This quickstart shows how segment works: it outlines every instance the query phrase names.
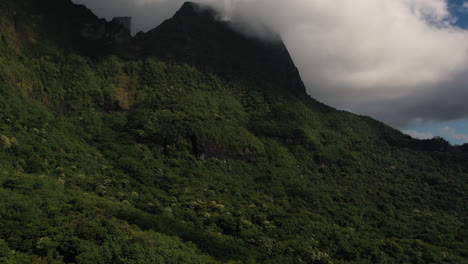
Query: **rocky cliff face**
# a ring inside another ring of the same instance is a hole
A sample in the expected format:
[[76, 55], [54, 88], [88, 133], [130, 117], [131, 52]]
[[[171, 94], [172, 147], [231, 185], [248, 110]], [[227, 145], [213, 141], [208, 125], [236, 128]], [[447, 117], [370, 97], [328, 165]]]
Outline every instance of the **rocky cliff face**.
[[[247, 36], [234, 30], [230, 23], [217, 20], [214, 11], [187, 1], [173, 17], [147, 33], [138, 35], [134, 40], [134, 47], [139, 47], [137, 51], [139, 56], [155, 56], [166, 61], [183, 61], [206, 72], [212, 72], [228, 78], [240, 76], [252, 80], [266, 80], [279, 86], [285, 87], [297, 94], [305, 94], [305, 89], [298, 72], [283, 42], [279, 39], [274, 42], [262, 40]], [[263, 86], [260, 81], [259, 86]]]
[[116, 17], [111, 20], [114, 22], [120, 23], [124, 28], [124, 30], [128, 31], [128, 33], [131, 33], [132, 19], [131, 17]]

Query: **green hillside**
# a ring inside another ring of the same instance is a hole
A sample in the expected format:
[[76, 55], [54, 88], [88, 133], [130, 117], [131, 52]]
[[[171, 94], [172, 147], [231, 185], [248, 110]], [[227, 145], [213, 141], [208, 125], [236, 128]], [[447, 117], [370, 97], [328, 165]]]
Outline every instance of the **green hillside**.
[[[1, 0], [0, 5], [0, 262], [5, 263], [382, 263], [468, 263], [468, 146], [453, 147], [441, 138], [422, 141], [413, 139], [375, 120], [330, 108], [308, 97], [283, 43], [265, 43], [237, 34], [226, 24], [212, 19], [211, 11], [199, 11], [194, 4], [185, 4], [175, 17], [154, 30], [131, 38], [118, 24], [100, 20], [84, 7], [74, 5], [68, 0], [17, 1]], [[96, 35], [96, 30], [103, 27], [108, 34]], [[192, 33], [205, 28], [212, 34]], [[216, 56], [208, 57], [207, 52], [213, 49]]]

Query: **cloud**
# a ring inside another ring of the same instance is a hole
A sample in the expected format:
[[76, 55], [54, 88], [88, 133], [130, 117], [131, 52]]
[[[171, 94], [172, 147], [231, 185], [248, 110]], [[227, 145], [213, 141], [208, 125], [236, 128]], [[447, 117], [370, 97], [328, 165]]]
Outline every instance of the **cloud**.
[[416, 139], [432, 139], [434, 137], [432, 133], [428, 132], [429, 133], [415, 131], [413, 130], [405, 130], [401, 132], [411, 136], [412, 137]]
[[462, 6], [462, 8], [466, 11], [468, 11], [468, 2], [464, 2]]
[[453, 128], [448, 126], [440, 129], [439, 130], [440, 134], [445, 137], [446, 137], [450, 140], [452, 140], [460, 142], [468, 142], [468, 134], [463, 134], [457, 133], [457, 131]]
[[[310, 95], [323, 102], [342, 109], [349, 109], [356, 113], [369, 115], [398, 127], [403, 127], [415, 120], [432, 121], [448, 121], [468, 117], [468, 105], [464, 102], [468, 95], [468, 32], [450, 24], [455, 19], [450, 15], [446, 0], [243, 0], [198, 0], [215, 8], [222, 13], [222, 18], [230, 20], [250, 34], [264, 35], [265, 25], [275, 30], [281, 35], [301, 73]], [[74, 0], [86, 4], [101, 16], [132, 15], [137, 29], [147, 30], [169, 17], [179, 8], [183, 1], [175, 0]]]

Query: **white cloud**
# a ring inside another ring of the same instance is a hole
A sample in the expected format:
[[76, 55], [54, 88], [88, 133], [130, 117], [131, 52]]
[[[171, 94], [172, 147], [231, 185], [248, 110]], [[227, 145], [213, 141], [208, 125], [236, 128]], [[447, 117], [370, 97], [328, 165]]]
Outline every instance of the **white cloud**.
[[468, 142], [468, 134], [463, 134], [457, 133], [456, 129], [448, 126], [440, 129], [439, 130], [439, 131], [443, 136], [448, 138], [452, 140], [460, 141], [464, 142]]
[[[468, 74], [468, 32], [452, 25], [448, 22], [453, 20], [449, 13], [446, 0], [245, 0], [197, 0], [213, 6], [224, 14], [223, 18], [231, 20], [254, 32], [263, 29], [266, 24], [280, 33], [300, 71], [310, 94], [317, 99], [339, 108], [352, 109], [359, 114], [369, 114], [393, 125], [402, 126], [413, 119], [420, 118], [426, 120], [451, 120], [468, 115], [468, 107], [461, 98], [468, 96], [468, 92], [464, 88]], [[172, 15], [184, 1], [178, 0], [137, 0], [139, 4], [134, 4], [133, 0], [74, 0], [87, 4], [103, 16], [126, 15], [133, 16], [137, 29], [149, 29]], [[462, 110], [453, 106], [459, 104]]]
[[462, 6], [465, 10], [468, 10], [468, 2], [464, 2]]
[[434, 137], [432, 133], [428, 132], [420, 132], [412, 130], [404, 130], [403, 133], [409, 135], [414, 138], [419, 139], [432, 139]]
[[[468, 58], [468, 34], [445, 23], [449, 16], [446, 2], [442, 0], [346, 0], [290, 0], [286, 2], [282, 0], [245, 0], [235, 1], [236, 5], [230, 8], [231, 16], [239, 22], [252, 24], [259, 23], [270, 25], [281, 33], [307, 82], [312, 83], [319, 81], [331, 86], [345, 86], [349, 89], [362, 89], [377, 90], [385, 87], [384, 95], [399, 96], [414, 88], [448, 79], [463, 67]], [[224, 11], [224, 2], [216, 1], [215, 6]], [[391, 89], [387, 88], [389, 83], [393, 84]]]

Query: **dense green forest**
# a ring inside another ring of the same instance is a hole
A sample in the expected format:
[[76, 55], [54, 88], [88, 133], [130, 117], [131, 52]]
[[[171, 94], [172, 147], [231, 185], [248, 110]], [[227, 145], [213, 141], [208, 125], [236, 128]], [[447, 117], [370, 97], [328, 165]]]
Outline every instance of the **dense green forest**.
[[[70, 39], [44, 27], [33, 1], [16, 2], [4, 0], [0, 3], [0, 262], [5, 263], [373, 263], [468, 263], [468, 146], [450, 146], [444, 139], [415, 140], [375, 120], [330, 108], [297, 91], [292, 91], [281, 82], [253, 76], [214, 73], [187, 63], [151, 55], [132, 57], [116, 53], [95, 56], [72, 45]], [[72, 5], [69, 0], [43, 0], [41, 5], [60, 3], [79, 14], [83, 8]]]

